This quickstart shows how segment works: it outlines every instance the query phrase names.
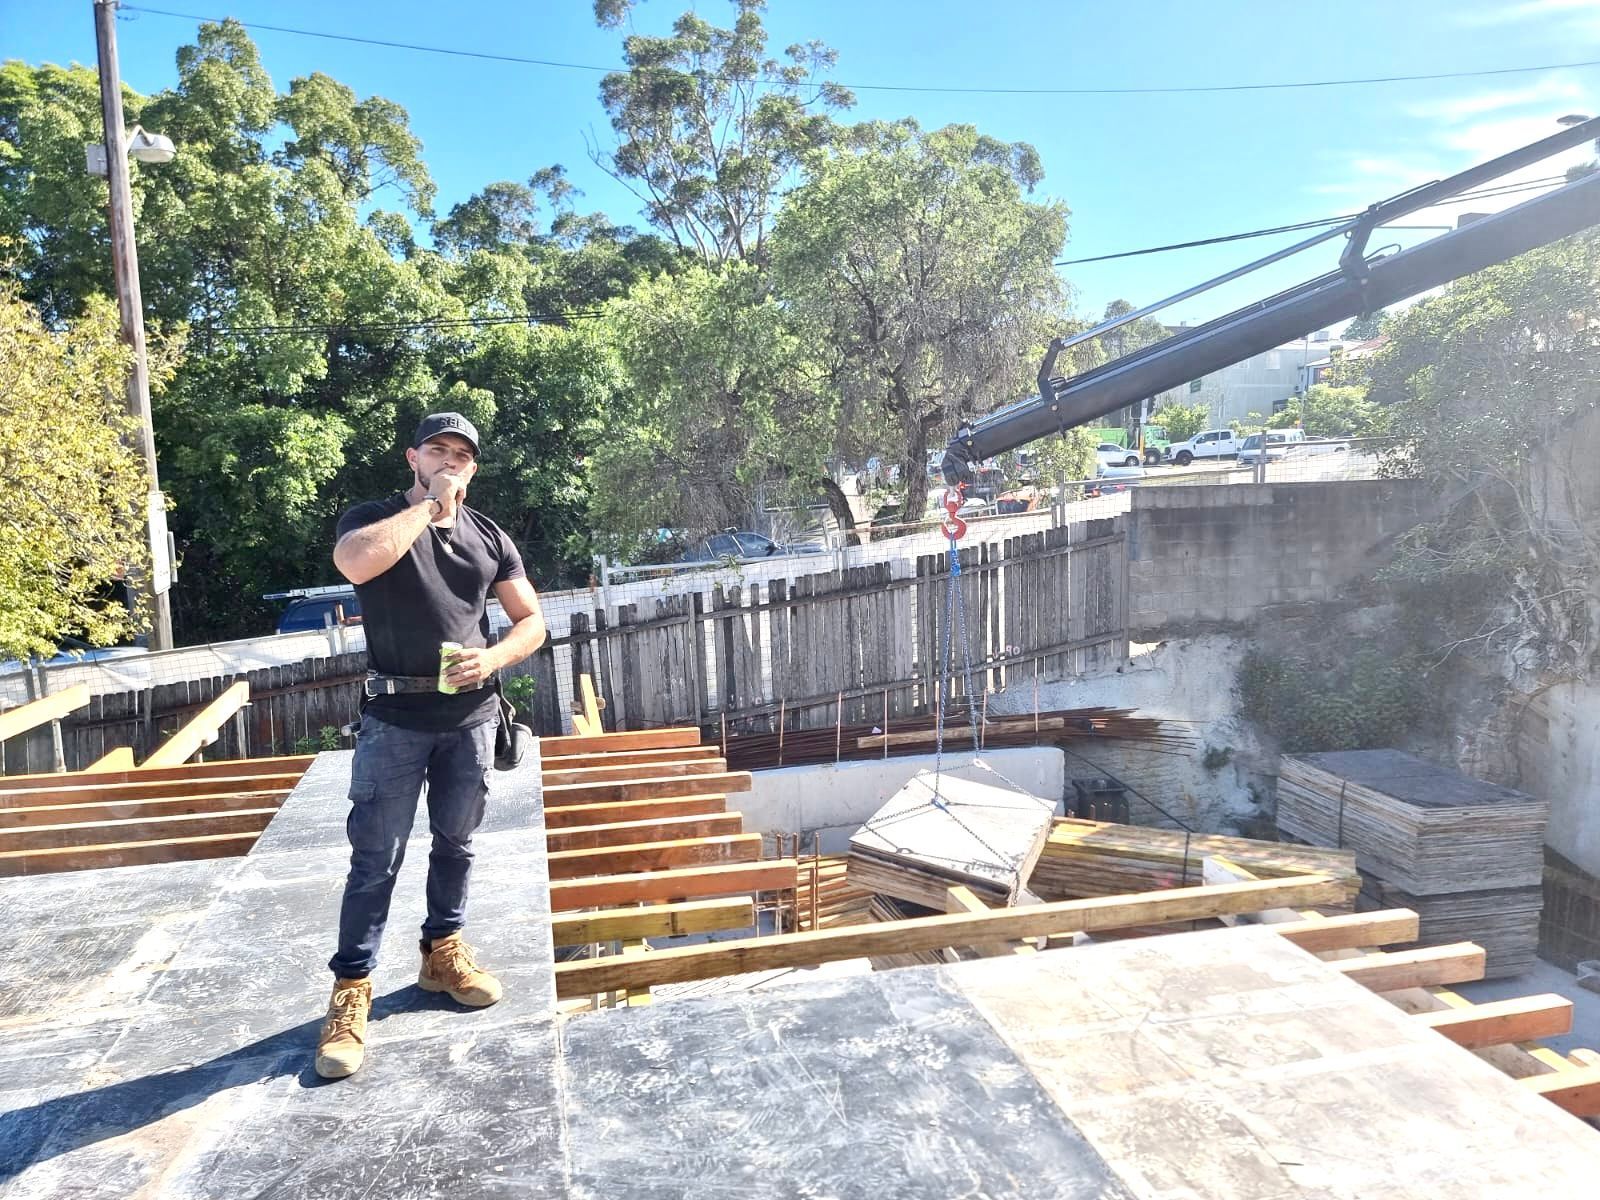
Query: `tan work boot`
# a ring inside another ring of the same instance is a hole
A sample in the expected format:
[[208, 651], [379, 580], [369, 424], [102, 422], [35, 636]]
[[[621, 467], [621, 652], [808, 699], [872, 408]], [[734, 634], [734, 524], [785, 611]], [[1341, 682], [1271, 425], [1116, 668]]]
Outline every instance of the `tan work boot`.
[[418, 982], [423, 991], [446, 992], [459, 1003], [475, 1007], [491, 1006], [502, 998], [503, 990], [498, 980], [476, 965], [472, 948], [465, 943], [458, 932], [432, 941], [431, 950], [423, 946], [423, 960]]
[[336, 979], [327, 1017], [324, 1023], [318, 1043], [315, 1068], [318, 1075], [327, 1079], [345, 1078], [358, 1070], [364, 1061], [366, 1028], [372, 1001], [372, 985], [370, 979]]

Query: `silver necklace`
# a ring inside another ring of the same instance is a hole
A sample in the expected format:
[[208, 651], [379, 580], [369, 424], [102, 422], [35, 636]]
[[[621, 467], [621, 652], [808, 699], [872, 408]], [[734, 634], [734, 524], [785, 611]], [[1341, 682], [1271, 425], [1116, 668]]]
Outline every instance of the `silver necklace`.
[[446, 528], [429, 524], [430, 528], [436, 533], [445, 552], [454, 555], [456, 552], [452, 543], [454, 526]]

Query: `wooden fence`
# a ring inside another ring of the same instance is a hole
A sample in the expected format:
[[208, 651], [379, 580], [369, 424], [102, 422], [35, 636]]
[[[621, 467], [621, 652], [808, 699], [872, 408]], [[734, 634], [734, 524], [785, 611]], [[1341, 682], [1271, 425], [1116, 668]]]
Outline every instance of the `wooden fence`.
[[[611, 620], [603, 610], [572, 613], [570, 634], [555, 639], [512, 673], [535, 679], [526, 717], [540, 734], [563, 733], [578, 675], [591, 674], [607, 703], [602, 718], [608, 730], [676, 724], [794, 729], [909, 715], [937, 706], [941, 663], [951, 664], [951, 694], [962, 697], [969, 653], [975, 693], [1031, 684], [1034, 679], [1087, 673], [1126, 657], [1128, 598], [1126, 536], [1121, 517], [1079, 523], [962, 549], [959, 583], [967, 627], [951, 629], [948, 555], [919, 556], [912, 575], [896, 578], [893, 563], [880, 563], [756, 586], [621, 605]], [[0, 770], [7, 774], [81, 768], [116, 746], [131, 746], [140, 761], [185, 720], [241, 676], [250, 682], [252, 704], [227, 725], [205, 758], [255, 757], [350, 745], [338, 732], [358, 715], [364, 651], [225, 677], [207, 678], [94, 697], [89, 707], [62, 721], [62, 761], [59, 765], [48, 726], [0, 746]]]

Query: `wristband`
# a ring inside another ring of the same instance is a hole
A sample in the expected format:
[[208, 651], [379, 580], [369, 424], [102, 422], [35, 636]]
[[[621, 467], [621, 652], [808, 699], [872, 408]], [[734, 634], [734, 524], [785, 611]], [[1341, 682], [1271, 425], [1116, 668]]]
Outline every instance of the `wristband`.
[[424, 498], [436, 506], [436, 512], [442, 512], [443, 508], [443, 502], [436, 496], [429, 494]]

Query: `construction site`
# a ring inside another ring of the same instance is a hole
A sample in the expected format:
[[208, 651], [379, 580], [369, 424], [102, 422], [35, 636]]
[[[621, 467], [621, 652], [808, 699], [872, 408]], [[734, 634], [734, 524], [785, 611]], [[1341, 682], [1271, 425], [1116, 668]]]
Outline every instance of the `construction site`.
[[[495, 774], [473, 885], [472, 936], [506, 987], [506, 1000], [482, 1012], [386, 979], [373, 1006], [373, 1061], [354, 1078], [328, 1085], [309, 1066], [325, 979], [319, 953], [339, 903], [351, 753], [192, 761], [248, 712], [248, 684], [235, 684], [142, 757], [116, 746], [82, 769], [5, 778], [0, 801], [0, 896], [26, 920], [7, 948], [0, 1196], [323, 1195], [1306, 1197], [1586, 1197], [1600, 1162], [1600, 997], [1519, 989], [1534, 960], [1547, 804], [1392, 751], [1329, 753], [1282, 762], [1276, 841], [1128, 823], [1130, 799], [1109, 779], [1068, 781], [1068, 756], [1194, 755], [1191, 729], [1132, 711], [1092, 706], [940, 722], [924, 717], [733, 737], [691, 726], [607, 732], [603, 702], [581, 674], [572, 734], [546, 737], [515, 771]], [[0, 714], [5, 738], [49, 732], [89, 698], [70, 690]], [[422, 872], [402, 873], [395, 911], [419, 907]], [[1494, 999], [1470, 990], [1485, 977], [1503, 977]]]
[[[1128, 304], [1047, 343], [1034, 393], [940, 427], [936, 517], [857, 531], [844, 520], [827, 547], [618, 579], [537, 595], [514, 547], [483, 566], [455, 518], [479, 459], [478, 428], [456, 411], [427, 414], [406, 452], [415, 486], [333, 541], [341, 584], [272, 594], [329, 606], [323, 628], [58, 663], [29, 651], [0, 678], [0, 1020], [0, 1200], [409, 1197], [1210, 1200], [1590, 1200], [1600, 1175], [1600, 713], [1593, 587], [1600, 422], [1591, 368], [1559, 338], [1593, 349], [1600, 318], [1565, 308], [1515, 352], [1578, 379], [1581, 397], [1514, 466], [1541, 540], [1500, 574], [1407, 575], [1403, 567], [1450, 544], [1481, 568], [1482, 541], [1442, 541], [1492, 507], [1488, 473], [1445, 488], [1415, 435], [1309, 439], [1297, 421], [1237, 438], [1219, 427], [1162, 447], [1146, 439], [1148, 402], [1302, 338], [1403, 304], [1600, 226], [1600, 166], [1537, 182], [1541, 195], [1460, 222], [1409, 248], [1368, 249], [1378, 232], [1600, 137], [1600, 120], [1575, 114], [1553, 134], [1340, 219], [1290, 226], [1304, 241], [1139, 310]], [[973, 508], [969, 495], [1004, 456], [1131, 411], [1132, 438], [1100, 447], [1140, 481]], [[1114, 355], [1098, 351], [1147, 315], [1337, 237], [1345, 249], [1328, 272]], [[446, 640], [426, 604], [385, 588], [415, 558], [463, 573], [426, 599], [478, 641]], [[363, 886], [382, 895], [361, 944], [381, 966], [345, 971], [352, 896]], [[494, 987], [480, 999], [429, 973], [449, 953]], [[452, 923], [422, 931], [420, 975], [404, 928], [448, 910]], [[140, 128], [132, 150], [162, 164], [177, 151]], [[488, 743], [442, 768], [445, 736]], [[112, 0], [95, 12], [115, 80]], [[415, 771], [430, 817], [395, 802]], [[403, 751], [374, 748], [414, 717]], [[358, 887], [363, 855], [389, 865]], [[452, 785], [462, 830], [443, 828]], [[1487, 600], [1460, 580], [1500, 580]]]

